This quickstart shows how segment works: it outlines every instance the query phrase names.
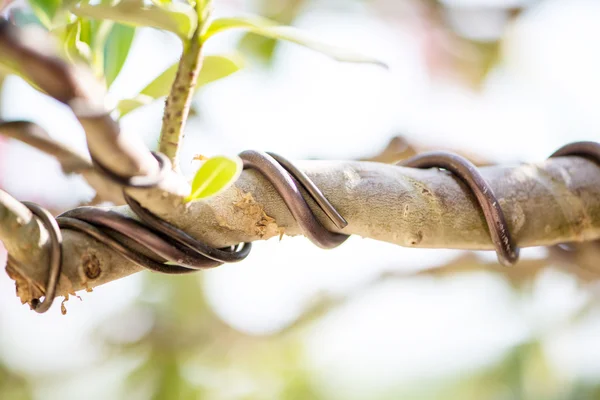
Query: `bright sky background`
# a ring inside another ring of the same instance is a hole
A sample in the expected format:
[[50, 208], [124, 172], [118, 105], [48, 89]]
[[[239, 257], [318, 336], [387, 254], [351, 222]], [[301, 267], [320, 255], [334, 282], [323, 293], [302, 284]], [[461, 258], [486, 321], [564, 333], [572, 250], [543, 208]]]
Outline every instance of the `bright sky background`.
[[[600, 40], [600, 2], [592, 0], [547, 1], [518, 20], [505, 44], [503, 63], [490, 75], [481, 94], [428, 78], [416, 44], [401, 26], [389, 27], [361, 12], [339, 15], [334, 12], [305, 15], [296, 24], [329, 40], [383, 59], [392, 67], [389, 72], [372, 67], [339, 64], [294, 45], [282, 45], [277, 55], [276, 68], [270, 75], [254, 66], [206, 89], [198, 99], [204, 120], [189, 123], [182, 166], [187, 175], [193, 173], [192, 154], [234, 153], [249, 148], [275, 151], [291, 158], [355, 158], [377, 153], [394, 134], [402, 134], [417, 142], [440, 146], [449, 145], [482, 154], [503, 163], [543, 159], [565, 142], [583, 139], [600, 141], [600, 53], [595, 49]], [[317, 324], [307, 335], [306, 358], [324, 384], [344, 399], [359, 399], [402, 383], [397, 378], [403, 376], [407, 383], [470, 371], [501, 356], [503, 351], [544, 331], [546, 349], [555, 367], [569, 375], [600, 379], [600, 316], [583, 321], [579, 326], [563, 326], [568, 314], [582, 304], [586, 296], [572, 279], [551, 271], [535, 283], [532, 296], [517, 296], [505, 282], [484, 273], [441, 280], [423, 278], [391, 281], [364, 292]], [[276, 332], [294, 319], [320, 290], [344, 294], [385, 270], [409, 271], [446, 262], [456, 251], [407, 249], [354, 237], [338, 250], [322, 251], [300, 237], [258, 243], [247, 261], [204, 273], [207, 297], [219, 316], [235, 328], [254, 334]], [[140, 274], [106, 285], [67, 303], [68, 315], [61, 316], [58, 307], [40, 316], [17, 304], [12, 281], [0, 273], [0, 352], [12, 367], [29, 371], [74, 371], [91, 363], [101, 355], [90, 335], [98, 321], [130, 304], [140, 293]], [[60, 170], [56, 162], [16, 142], [0, 161], [3, 187], [21, 199], [50, 199], [57, 204], [73, 205], [72, 192], [77, 191], [83, 197], [93, 195], [80, 178], [59, 179]], [[84, 136], [67, 109], [41, 96], [17, 79], [10, 79], [2, 99], [4, 119], [31, 119], [45, 127], [53, 137], [85, 150]], [[176, 60], [180, 50], [174, 37], [144, 29], [136, 38], [134, 51], [112, 93], [115, 98], [133, 95], [150, 79]], [[161, 117], [161, 101], [124, 119], [122, 127], [142, 135], [150, 146], [157, 138]], [[99, 374], [97, 398], [106, 398], [113, 382], [119, 382], [119, 368]], [[209, 45], [208, 53], [231, 52], [237, 35], [229, 35]], [[83, 383], [74, 381], [72, 386], [60, 389], [65, 396], [73, 395]]]

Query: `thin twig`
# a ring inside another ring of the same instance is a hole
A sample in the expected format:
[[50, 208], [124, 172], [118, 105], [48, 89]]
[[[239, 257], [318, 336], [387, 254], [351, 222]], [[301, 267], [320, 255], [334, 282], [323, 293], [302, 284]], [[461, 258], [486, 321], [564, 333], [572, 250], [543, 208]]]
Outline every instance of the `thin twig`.
[[106, 178], [95, 169], [89, 159], [79, 154], [73, 149], [52, 139], [45, 130], [38, 125], [30, 122], [22, 121], [7, 122], [3, 123], [0, 119], [0, 135], [15, 139], [31, 146], [45, 153], [54, 157], [60, 164], [65, 173], [76, 173], [81, 174], [86, 180], [96, 191], [95, 201], [100, 202], [106, 201], [118, 205], [125, 204], [122, 192], [122, 188]]
[[194, 92], [202, 64], [202, 50], [203, 44], [200, 38], [203, 23], [199, 23], [189, 43], [185, 43], [183, 53], [180, 60], [176, 76], [170, 92], [166, 100], [160, 137], [159, 142], [159, 151], [167, 156], [170, 160], [175, 171], [179, 171], [179, 154]]
[[408, 139], [403, 136], [393, 136], [384, 149], [374, 155], [360, 159], [364, 161], [380, 162], [384, 163], [393, 164], [409, 158], [421, 153], [432, 151], [441, 151], [441, 150], [453, 152], [462, 156], [471, 161], [474, 165], [478, 166], [493, 165], [490, 161], [485, 159], [479, 155], [466, 152], [463, 150], [459, 150], [451, 148], [425, 146], [421, 144]]

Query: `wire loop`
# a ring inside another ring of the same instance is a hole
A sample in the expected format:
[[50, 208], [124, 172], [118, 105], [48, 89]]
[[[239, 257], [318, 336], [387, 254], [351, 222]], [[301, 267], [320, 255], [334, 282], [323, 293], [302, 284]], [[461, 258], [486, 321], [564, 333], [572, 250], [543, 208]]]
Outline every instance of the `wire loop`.
[[33, 214], [39, 218], [49, 234], [50, 242], [49, 271], [48, 278], [45, 289], [44, 300], [37, 299], [33, 299], [31, 303], [31, 308], [39, 313], [44, 313], [50, 308], [54, 300], [57, 286], [62, 267], [62, 235], [57, 222], [50, 212], [35, 203], [29, 202], [22, 202]]
[[520, 253], [511, 235], [506, 219], [498, 201], [491, 187], [482, 176], [475, 165], [462, 156], [448, 152], [431, 152], [417, 155], [407, 160], [401, 161], [399, 165], [416, 168], [443, 168], [460, 178], [462, 182], [466, 184], [475, 197], [484, 215], [490, 234], [491, 238], [496, 250], [498, 259], [502, 265], [509, 266], [517, 262]]

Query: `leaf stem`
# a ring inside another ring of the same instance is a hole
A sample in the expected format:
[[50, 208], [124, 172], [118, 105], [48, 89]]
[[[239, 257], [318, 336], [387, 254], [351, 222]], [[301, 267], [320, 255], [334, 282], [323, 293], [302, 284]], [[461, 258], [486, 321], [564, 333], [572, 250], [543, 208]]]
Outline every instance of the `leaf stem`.
[[185, 124], [188, 117], [195, 87], [202, 64], [202, 42], [200, 38], [201, 24], [199, 24], [190, 42], [185, 47], [180, 61], [175, 79], [166, 101], [161, 132], [159, 142], [159, 151], [166, 155], [170, 160], [175, 171], [179, 170], [178, 160], [179, 152], [184, 133]]

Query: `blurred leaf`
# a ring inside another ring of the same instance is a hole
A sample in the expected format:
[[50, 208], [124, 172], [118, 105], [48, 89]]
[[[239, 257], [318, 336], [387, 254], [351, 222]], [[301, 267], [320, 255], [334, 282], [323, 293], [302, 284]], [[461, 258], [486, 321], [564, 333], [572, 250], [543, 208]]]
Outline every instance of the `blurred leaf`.
[[119, 74], [128, 56], [135, 34], [135, 28], [130, 26], [119, 24], [115, 24], [111, 30], [104, 48], [104, 75], [106, 79], [107, 87], [111, 85]]
[[77, 20], [76, 22], [69, 24], [65, 27], [65, 32], [63, 41], [64, 49], [68, 59], [72, 62], [90, 62], [91, 51], [89, 45], [81, 40], [82, 20]]
[[[290, 25], [297, 17], [305, 4], [306, 0], [281, 0], [275, 1], [267, 0], [263, 0], [260, 9], [260, 14], [282, 25]], [[278, 40], [268, 37], [266, 37], [250, 32], [244, 35], [241, 39], [238, 46], [244, 52], [249, 53], [259, 61], [266, 65], [270, 65], [273, 59], [278, 42]]]
[[[174, 63], [144, 88], [139, 94], [143, 97], [138, 96], [134, 99], [125, 100], [121, 101], [118, 107], [121, 117], [141, 106], [151, 103], [147, 99], [157, 99], [168, 95], [170, 91], [176, 75], [178, 67], [178, 63]], [[242, 66], [242, 62], [240, 58], [236, 56], [214, 55], [204, 57], [203, 63], [196, 85], [196, 90], [202, 86], [228, 76], [239, 70]], [[123, 107], [120, 106], [123, 102]]]
[[23, 377], [16, 374], [1, 364], [0, 365], [0, 399], [21, 400], [26, 400], [33, 399], [33, 394], [28, 381]]
[[52, 30], [54, 19], [61, 5], [61, 0], [29, 0], [29, 2], [33, 11], [42, 24], [47, 28]]
[[185, 400], [195, 400], [201, 398], [201, 389], [195, 387], [183, 376], [177, 352], [172, 349], [159, 349], [152, 347], [148, 358], [137, 368], [129, 374], [126, 383], [126, 390], [125, 397], [128, 398], [134, 394], [138, 396], [142, 393], [144, 397], [154, 400], [168, 400], [172, 399]]
[[156, 381], [157, 387], [152, 399], [157, 400], [168, 400], [172, 399], [185, 400], [197, 400], [199, 392], [181, 373], [180, 367], [177, 358], [173, 355], [169, 354], [167, 359], [163, 358], [159, 364], [161, 369], [158, 381]]
[[259, 60], [265, 64], [270, 64], [273, 58], [278, 42], [277, 40], [252, 33], [246, 33], [239, 42], [239, 48], [255, 56]]
[[133, 111], [142, 106], [152, 103], [155, 99], [149, 96], [141, 95], [141, 94], [133, 98], [120, 100], [117, 107], [117, 108], [121, 117]]
[[205, 199], [215, 195], [225, 190], [235, 182], [241, 173], [243, 168], [243, 162], [239, 157], [231, 158], [223, 156], [217, 156], [209, 159], [203, 163], [196, 173], [192, 183], [192, 187], [191, 194], [184, 200], [187, 202], [198, 199]]
[[346, 62], [375, 64], [380, 66], [387, 67], [383, 62], [361, 54], [324, 43], [302, 31], [292, 27], [280, 25], [273, 21], [260, 17], [254, 16], [252, 17], [222, 18], [214, 20], [203, 35], [201, 40], [205, 41], [216, 34], [229, 30], [238, 29], [245, 30], [266, 37], [289, 41], [316, 51], [329, 56], [336, 60]]
[[96, 38], [97, 27], [98, 23], [89, 19], [85, 18], [78, 18], [80, 26], [80, 33], [79, 37], [81, 41], [87, 44], [91, 48]]
[[183, 39], [189, 39], [196, 28], [198, 20], [196, 12], [192, 6], [180, 2], [147, 4], [142, 0], [123, 0], [115, 5], [107, 4], [102, 4], [90, 5], [89, 2], [85, 2], [71, 10], [75, 15], [98, 19], [105, 19], [114, 21], [133, 26], [146, 26], [173, 32]]
[[[203, 63], [198, 78], [196, 85], [196, 89], [202, 86], [235, 73], [242, 67], [242, 62], [240, 58], [235, 56], [214, 55], [204, 57]], [[175, 63], [152, 82], [143, 89], [140, 93], [156, 98], [168, 95], [177, 72], [178, 63]]]

